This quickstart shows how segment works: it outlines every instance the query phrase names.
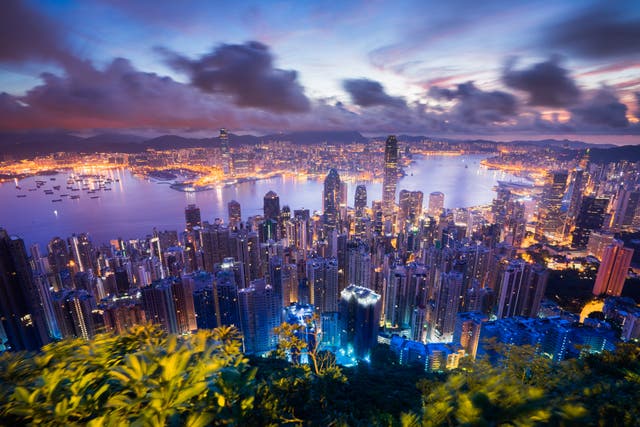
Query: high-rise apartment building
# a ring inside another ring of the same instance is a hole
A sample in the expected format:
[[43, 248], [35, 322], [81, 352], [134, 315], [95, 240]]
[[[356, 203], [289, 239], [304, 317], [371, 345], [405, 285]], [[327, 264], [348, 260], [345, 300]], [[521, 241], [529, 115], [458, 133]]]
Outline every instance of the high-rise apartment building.
[[597, 274], [593, 290], [594, 295], [620, 296], [622, 292], [628, 272], [634, 250], [630, 248], [626, 248], [621, 241], [614, 240], [613, 244], [606, 247]]

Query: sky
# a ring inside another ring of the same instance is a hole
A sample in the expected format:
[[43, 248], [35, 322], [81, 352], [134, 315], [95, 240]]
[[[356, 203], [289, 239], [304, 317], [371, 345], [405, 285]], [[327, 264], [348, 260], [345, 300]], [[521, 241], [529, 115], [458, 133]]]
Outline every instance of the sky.
[[64, 130], [84, 135], [103, 132], [210, 135], [223, 126], [235, 133], [259, 134], [305, 130], [356, 130], [366, 134], [402, 133], [449, 137], [479, 137], [505, 139], [571, 138], [592, 142], [640, 144], [640, 1], [480, 1], [458, 0], [436, 1], [283, 1], [35, 0], [3, 0], [0, 4], [0, 131]]

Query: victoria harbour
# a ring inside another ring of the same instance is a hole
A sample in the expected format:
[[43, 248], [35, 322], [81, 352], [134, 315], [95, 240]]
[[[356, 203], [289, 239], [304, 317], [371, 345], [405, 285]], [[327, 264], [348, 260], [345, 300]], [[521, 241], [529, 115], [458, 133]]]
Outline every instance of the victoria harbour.
[[[322, 209], [322, 180], [284, 176], [240, 183], [208, 191], [184, 192], [171, 189], [168, 183], [133, 175], [127, 168], [99, 172], [112, 180], [109, 191], [72, 193], [64, 188], [71, 171], [49, 176], [34, 176], [17, 181], [18, 189], [13, 181], [0, 184], [0, 217], [7, 228], [24, 238], [28, 244], [37, 243], [44, 245], [55, 235], [65, 236], [86, 232], [97, 245], [118, 238], [140, 238], [152, 233], [154, 227], [160, 230], [181, 230], [184, 217], [184, 208], [189, 204], [195, 204], [201, 209], [203, 218], [212, 221], [217, 217], [227, 221], [227, 203], [231, 200], [239, 201], [243, 217], [262, 215], [262, 198], [271, 189], [280, 196], [282, 205], [289, 205], [292, 210], [304, 208], [314, 212]], [[499, 180], [515, 181], [520, 179], [507, 173], [482, 167], [479, 162], [487, 155], [435, 156], [418, 156], [405, 171], [406, 175], [399, 181], [402, 188], [422, 191], [427, 194], [438, 190], [445, 194], [445, 206], [449, 208], [474, 206], [489, 203], [495, 194], [493, 188]], [[369, 201], [381, 198], [381, 182], [366, 182]], [[348, 182], [348, 202], [352, 205], [355, 186], [361, 182]], [[51, 195], [44, 194], [45, 189], [51, 190], [55, 186], [62, 186]], [[46, 183], [35, 191], [37, 181]], [[75, 199], [69, 198], [76, 194], [81, 197]], [[69, 197], [58, 197], [68, 193]], [[26, 215], [37, 211], [37, 215]]]

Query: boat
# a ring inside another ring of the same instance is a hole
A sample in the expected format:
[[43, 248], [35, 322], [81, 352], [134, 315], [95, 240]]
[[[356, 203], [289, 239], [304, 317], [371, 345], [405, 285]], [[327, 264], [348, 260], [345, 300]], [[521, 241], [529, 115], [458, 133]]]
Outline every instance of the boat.
[[55, 186], [53, 186], [54, 190], [60, 190], [61, 186], [59, 185]]
[[16, 190], [21, 190], [21, 187], [16, 185], [15, 189], [16, 187]]
[[52, 199], [52, 202], [62, 202], [62, 199]]
[[92, 196], [89, 198], [93, 199], [97, 199], [100, 197], [98, 196]]
[[69, 197], [71, 198], [69, 199], [75, 199], [73, 200], [78, 199], [81, 197], [78, 195], [73, 195]]
[[66, 197], [69, 195], [67, 194], [61, 194], [60, 197]]
[[104, 188], [104, 191], [110, 191], [113, 189], [109, 188]]
[[27, 197], [27, 196], [23, 194], [20, 194], [15, 197], [21, 198], [23, 198]]
[[44, 190], [44, 193], [49, 195], [53, 194], [53, 191], [51, 190]]
[[57, 178], [53, 177], [49, 179], [52, 181], [55, 181], [56, 179]]

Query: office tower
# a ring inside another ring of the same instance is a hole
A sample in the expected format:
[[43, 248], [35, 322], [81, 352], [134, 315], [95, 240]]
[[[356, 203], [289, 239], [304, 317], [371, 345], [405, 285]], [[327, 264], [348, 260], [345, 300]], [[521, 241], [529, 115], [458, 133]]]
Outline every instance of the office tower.
[[169, 278], [157, 281], [146, 287], [141, 288], [142, 300], [142, 304], [148, 321], [159, 325], [165, 330], [170, 333], [181, 334], [186, 334], [191, 332], [197, 328], [195, 317], [195, 310], [193, 300], [193, 292], [190, 283], [174, 278]]
[[229, 137], [226, 129], [222, 128], [220, 131], [219, 138], [221, 153], [221, 157], [222, 169], [225, 176], [233, 174], [232, 160], [231, 155], [229, 144]]
[[234, 228], [238, 227], [242, 223], [241, 210], [241, 206], [239, 202], [233, 200], [228, 203], [228, 209], [229, 227]]
[[50, 296], [47, 289], [39, 289], [34, 280], [32, 270], [27, 258], [26, 251], [23, 240], [13, 236], [9, 236], [6, 230], [0, 228], [0, 320], [8, 340], [8, 348], [15, 351], [20, 351], [24, 350], [35, 351], [48, 342], [53, 331], [47, 324], [45, 311], [50, 305]]
[[280, 215], [280, 201], [278, 195], [274, 191], [270, 191], [265, 194], [263, 201], [264, 219], [267, 220], [273, 220], [277, 222]]
[[462, 293], [463, 279], [462, 273], [454, 271], [441, 274], [439, 287], [437, 291], [435, 303], [435, 310], [431, 326], [431, 341], [440, 342], [451, 342], [455, 326], [456, 317], [459, 310], [460, 301]]
[[201, 227], [202, 225], [200, 209], [194, 204], [189, 204], [185, 209], [185, 214], [186, 232], [192, 232], [195, 226]]
[[565, 230], [568, 233], [571, 227], [574, 223], [578, 215], [582, 202], [585, 172], [582, 168], [578, 168], [573, 171], [570, 179], [571, 183], [569, 203], [567, 214], [567, 226]]
[[579, 212], [578, 212], [572, 237], [572, 246], [578, 248], [585, 248], [588, 242], [592, 231], [601, 229], [604, 223], [605, 213], [609, 202], [609, 198], [605, 198], [590, 196], [585, 196], [582, 200]]
[[340, 177], [336, 169], [330, 169], [330, 170], [324, 181], [323, 202], [323, 218], [325, 225], [326, 225], [334, 230], [337, 225], [339, 217], [340, 193]]
[[387, 221], [391, 220], [395, 209], [395, 202], [396, 188], [398, 180], [398, 143], [396, 138], [394, 135], [390, 135], [387, 139], [385, 144], [384, 163], [384, 170], [382, 194], [382, 205], [384, 220]]
[[103, 317], [106, 331], [121, 335], [133, 326], [146, 323], [146, 317], [141, 305], [124, 301], [113, 303], [106, 307], [102, 307]]
[[520, 259], [516, 259], [510, 261], [504, 270], [502, 270], [499, 276], [496, 291], [496, 318], [501, 318], [517, 316], [536, 317], [545, 291], [548, 278], [548, 272], [542, 266], [535, 264], [529, 264]]
[[354, 203], [355, 213], [356, 217], [360, 217], [364, 216], [365, 211], [367, 204], [367, 191], [365, 185], [357, 185], [355, 192]]
[[198, 329], [197, 328], [193, 295], [193, 282], [187, 275], [179, 279], [172, 281], [171, 286], [171, 290], [176, 314], [177, 332], [179, 334], [188, 334]]
[[82, 233], [78, 236], [74, 235], [68, 239], [69, 245], [77, 270], [83, 272], [89, 269], [93, 269], [94, 251], [90, 239], [86, 233]]
[[406, 271], [404, 266], [396, 266], [390, 268], [385, 290], [383, 295], [384, 307], [384, 311], [383, 315], [385, 326], [393, 328], [395, 327], [406, 328], [409, 324], [412, 308], [410, 304], [408, 292], [408, 283]]
[[56, 237], [48, 243], [48, 253], [49, 265], [54, 276], [54, 289], [60, 289], [65, 288], [72, 289], [73, 285], [70, 267], [71, 258], [68, 249], [66, 241], [60, 237]]
[[474, 359], [476, 358], [482, 324], [488, 320], [488, 318], [484, 313], [478, 312], [464, 312], [457, 315], [452, 344], [460, 345], [467, 355]]
[[347, 247], [348, 258], [347, 265], [347, 280], [348, 284], [354, 284], [360, 287], [371, 288], [371, 281], [372, 261], [368, 245], [361, 241], [351, 241]]
[[215, 322], [216, 326], [233, 326], [240, 327], [240, 319], [238, 295], [237, 277], [230, 262], [226, 262], [221, 267], [215, 276], [215, 280], [213, 285], [214, 291], [214, 306]]
[[239, 304], [240, 308], [240, 322], [244, 345], [244, 351], [247, 353], [264, 353], [275, 349], [278, 343], [278, 336], [274, 333], [273, 329], [281, 324], [282, 307], [272, 287], [266, 283], [265, 279], [258, 279], [251, 282], [249, 287], [238, 291]]
[[614, 226], [616, 230], [636, 228], [640, 227], [640, 191], [634, 191], [620, 187], [617, 196], [617, 202], [614, 215]]
[[593, 290], [593, 295], [619, 296], [621, 295], [627, 276], [634, 250], [630, 248], [625, 248], [621, 241], [614, 240], [613, 244], [606, 247], [597, 274]]
[[230, 232], [228, 228], [219, 223], [211, 224], [205, 222], [201, 233], [202, 238], [203, 260], [205, 270], [213, 273], [215, 264], [221, 263], [225, 258], [230, 256], [231, 244]]
[[361, 359], [366, 359], [377, 342], [377, 338], [380, 320], [381, 296], [369, 289], [352, 285], [350, 285], [341, 292], [340, 305], [340, 317], [341, 347], [348, 350], [352, 349], [356, 358]]
[[493, 218], [493, 222], [501, 226], [505, 224], [507, 213], [508, 205], [512, 197], [510, 190], [506, 188], [500, 181], [496, 190], [496, 197], [492, 200], [491, 213]]
[[379, 235], [382, 234], [384, 223], [383, 206], [382, 201], [372, 201], [372, 207], [374, 226], [374, 232]]
[[64, 338], [81, 338], [87, 340], [91, 339], [96, 333], [96, 325], [94, 324], [93, 313], [95, 306], [95, 301], [92, 295], [83, 290], [79, 291], [63, 290], [53, 295], [53, 305], [58, 325]]
[[341, 181], [340, 184], [339, 198], [339, 202], [338, 211], [340, 219], [347, 219], [348, 191], [348, 185], [346, 181]]
[[399, 197], [398, 226], [398, 230], [404, 232], [406, 225], [415, 226], [422, 215], [423, 195], [422, 191], [415, 191], [401, 190]]
[[334, 258], [313, 258], [307, 261], [306, 272], [310, 294], [310, 304], [314, 306], [320, 313], [327, 312], [336, 312], [338, 307], [339, 290], [338, 275], [338, 261]]
[[587, 253], [595, 257], [599, 260], [602, 260], [606, 249], [610, 245], [614, 243], [614, 234], [610, 232], [596, 231], [591, 232], [588, 240], [587, 249]]
[[560, 240], [563, 234], [565, 213], [561, 211], [562, 205], [562, 200], [565, 193], [568, 174], [566, 171], [547, 172], [545, 184], [539, 203], [538, 216], [538, 224], [535, 231], [536, 239], [540, 240], [546, 238], [553, 240]]
[[436, 191], [429, 194], [428, 209], [428, 215], [436, 219], [439, 219], [442, 212], [444, 208], [444, 200], [445, 196], [443, 192]]

